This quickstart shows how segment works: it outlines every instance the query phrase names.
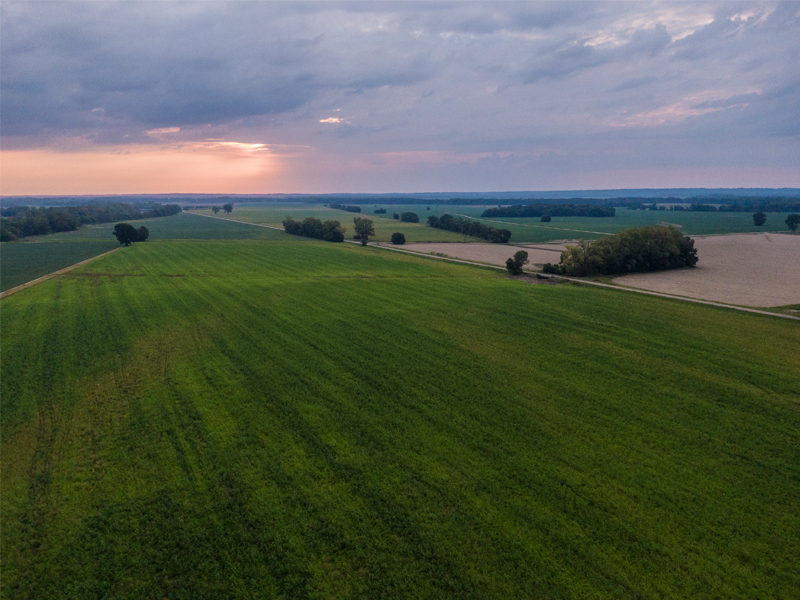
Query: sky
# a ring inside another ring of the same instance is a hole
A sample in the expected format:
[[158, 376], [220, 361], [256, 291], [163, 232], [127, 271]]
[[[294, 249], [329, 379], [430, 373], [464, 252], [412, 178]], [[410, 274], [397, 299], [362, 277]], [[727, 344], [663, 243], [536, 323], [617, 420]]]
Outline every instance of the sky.
[[0, 190], [1, 194], [292, 193], [557, 190], [678, 187], [800, 187], [800, 2], [368, 2], [144, 2], [48, 2], [4, 0], [0, 7]]

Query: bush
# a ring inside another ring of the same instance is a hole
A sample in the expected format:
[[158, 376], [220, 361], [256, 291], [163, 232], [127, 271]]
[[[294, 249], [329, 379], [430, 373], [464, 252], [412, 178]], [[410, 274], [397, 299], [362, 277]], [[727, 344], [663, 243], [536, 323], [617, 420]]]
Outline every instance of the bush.
[[398, 213], [394, 213], [393, 215], [393, 219], [398, 220], [399, 220], [400, 216]]
[[391, 235], [391, 242], [396, 245], [401, 245], [405, 244], [406, 240], [404, 234], [399, 232], [396, 232]]
[[541, 218], [541, 222], [551, 222], [552, 219], [550, 215], [543, 215]]
[[404, 222], [413, 223], [419, 223], [419, 218], [417, 214], [412, 212], [404, 212], [400, 214], [400, 221]]
[[545, 263], [542, 269], [544, 274], [545, 273], [559, 275], [565, 274], [564, 273], [563, 267], [559, 264]]

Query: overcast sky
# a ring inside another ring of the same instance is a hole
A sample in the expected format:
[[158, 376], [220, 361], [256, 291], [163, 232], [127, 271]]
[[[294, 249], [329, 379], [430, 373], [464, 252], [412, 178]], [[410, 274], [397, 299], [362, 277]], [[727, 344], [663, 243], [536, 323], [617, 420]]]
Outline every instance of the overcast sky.
[[4, 2], [0, 7], [0, 161], [2, 194], [207, 192], [212, 193], [480, 191], [656, 187], [800, 187], [800, 3], [702, 2], [490, 2], [373, 2], [369, 3], [307, 2]]

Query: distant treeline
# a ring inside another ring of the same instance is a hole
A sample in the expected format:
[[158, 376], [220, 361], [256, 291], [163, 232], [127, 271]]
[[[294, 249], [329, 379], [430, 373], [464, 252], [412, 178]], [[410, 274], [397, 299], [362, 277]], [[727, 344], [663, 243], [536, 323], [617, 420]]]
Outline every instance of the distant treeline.
[[335, 203], [331, 203], [327, 205], [331, 208], [342, 210], [349, 212], [357, 213], [361, 213], [361, 207], [352, 205], [346, 205]]
[[504, 229], [497, 229], [476, 221], [455, 217], [445, 214], [440, 217], [432, 216], [427, 217], [429, 226], [487, 240], [494, 243], [507, 243], [510, 239], [511, 235], [511, 231]]
[[144, 205], [113, 203], [114, 204], [39, 208], [35, 207], [19, 206], [5, 208], [0, 211], [2, 218], [0, 222], [0, 241], [12, 241], [24, 237], [76, 230], [80, 225], [143, 219], [173, 215], [181, 212], [180, 206], [173, 204], [169, 205], [153, 204]]
[[331, 220], [323, 222], [319, 219], [311, 217], [306, 218], [301, 222], [293, 220], [290, 216], [283, 221], [284, 228], [287, 233], [332, 242], [343, 242], [344, 238], [344, 231], [339, 221]]
[[561, 254], [560, 264], [545, 264], [543, 268], [545, 273], [564, 274], [572, 276], [609, 275], [624, 273], [655, 271], [695, 266], [698, 259], [693, 240], [673, 227], [657, 226], [650, 226], [621, 230], [613, 235], [593, 242], [581, 240], [577, 246], [567, 246], [567, 250]]
[[578, 205], [570, 204], [554, 204], [537, 203], [526, 205], [518, 205], [486, 209], [481, 216], [486, 218], [491, 217], [519, 218], [532, 217], [540, 217], [546, 215], [560, 217], [615, 217], [615, 211], [614, 207], [585, 204]]
[[[446, 198], [370, 197], [357, 200], [361, 205], [423, 205], [432, 206], [477, 205], [506, 206], [513, 202], [515, 206], [543, 205], [550, 206], [560, 206], [564, 205], [620, 207], [636, 209], [648, 209], [653, 203], [666, 204], [715, 204], [739, 206], [742, 212], [757, 210], [763, 206], [765, 212], [773, 212], [796, 211], [800, 205], [800, 200], [795, 196], [750, 196], [720, 195], [719, 196], [687, 197], [666, 196], [662, 197], [623, 196], [612, 198], [525, 198], [503, 199], [486, 197]], [[312, 204], [319, 204], [326, 201], [318, 197], [303, 197], [294, 200]], [[334, 208], [345, 206], [334, 201], [330, 206]], [[787, 208], [768, 208], [783, 206]], [[551, 212], [551, 216], [558, 216]]]

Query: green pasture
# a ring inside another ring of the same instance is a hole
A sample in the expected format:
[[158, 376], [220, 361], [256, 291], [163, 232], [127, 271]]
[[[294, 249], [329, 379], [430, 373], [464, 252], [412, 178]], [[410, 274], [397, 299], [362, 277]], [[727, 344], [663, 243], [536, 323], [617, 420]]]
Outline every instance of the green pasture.
[[[510, 218], [484, 219], [479, 217], [488, 206], [453, 206], [431, 203], [426, 205], [358, 204], [363, 208], [361, 215], [373, 219], [376, 229], [376, 241], [389, 241], [392, 232], [399, 231], [404, 232], [408, 241], [475, 241], [479, 240], [427, 227], [426, 218], [431, 215], [440, 216], [446, 213], [476, 219], [494, 227], [512, 230], [511, 243], [537, 243], [569, 239], [592, 239], [624, 229], [660, 224], [674, 225], [689, 235], [709, 235], [773, 231], [786, 232], [785, 219], [789, 213], [767, 213], [767, 223], [761, 227], [753, 226], [752, 213], [668, 211], [647, 211], [616, 208], [616, 216], [611, 218], [575, 217], [553, 217], [551, 223], [542, 223], [540, 218]], [[299, 203], [269, 204], [250, 203], [236, 206], [231, 218], [243, 221], [281, 226], [282, 220], [287, 216], [299, 219], [311, 216], [324, 220], [333, 218], [351, 227], [353, 214], [316, 205]], [[414, 212], [420, 217], [420, 223], [410, 227], [391, 218], [393, 213]], [[374, 215], [375, 208], [386, 208], [387, 214]], [[211, 214], [209, 210], [202, 210], [201, 214]]]
[[116, 241], [101, 241], [97, 240], [70, 243], [60, 242], [43, 242], [38, 243], [16, 242], [5, 242], [0, 245], [0, 291], [4, 291], [98, 255], [113, 249], [119, 245]]
[[478, 219], [487, 224], [512, 230], [511, 242], [542, 242], [563, 239], [593, 239], [627, 228], [655, 225], [672, 225], [689, 235], [710, 235], [777, 231], [781, 232], [788, 231], [784, 221], [789, 213], [768, 213], [766, 225], [759, 227], [753, 226], [752, 213], [745, 213], [670, 211], [636, 211], [623, 208], [616, 208], [616, 216], [608, 218], [574, 217], [552, 217], [551, 223], [542, 223], [540, 218], [514, 218]]
[[[30, 237], [20, 241], [1, 243], [0, 248], [0, 292], [93, 257], [119, 246], [113, 234], [114, 224], [83, 225], [77, 231]], [[185, 213], [171, 216], [130, 222], [137, 227], [146, 226], [150, 233], [149, 243], [169, 239], [201, 239], [284, 240], [293, 239], [282, 232], [260, 227], [256, 227], [219, 219], [212, 219]]]
[[[366, 217], [374, 222], [375, 235], [369, 241], [390, 242], [392, 233], [399, 232], [403, 233], [409, 242], [452, 242], [481, 241], [467, 236], [428, 227], [423, 214], [417, 211], [422, 222], [416, 224], [402, 222], [392, 219], [392, 213], [385, 215], [374, 215], [373, 210], [365, 206], [362, 213], [352, 213], [319, 205], [296, 203], [270, 205], [254, 204], [235, 205], [233, 213], [226, 218], [244, 222], [283, 227], [282, 222], [288, 215], [297, 221], [311, 216], [322, 220], [338, 220], [345, 229], [345, 239], [352, 239], [354, 231], [353, 222], [354, 217]], [[200, 214], [211, 214], [210, 208], [194, 212]], [[218, 216], [226, 214], [219, 211]]]
[[795, 598], [800, 585], [797, 557], [800, 549], [800, 326], [791, 321], [618, 291], [571, 285], [532, 285], [491, 271], [347, 244], [211, 240], [138, 243], [3, 300], [1, 329], [3, 494], [0, 568], [4, 598]]

